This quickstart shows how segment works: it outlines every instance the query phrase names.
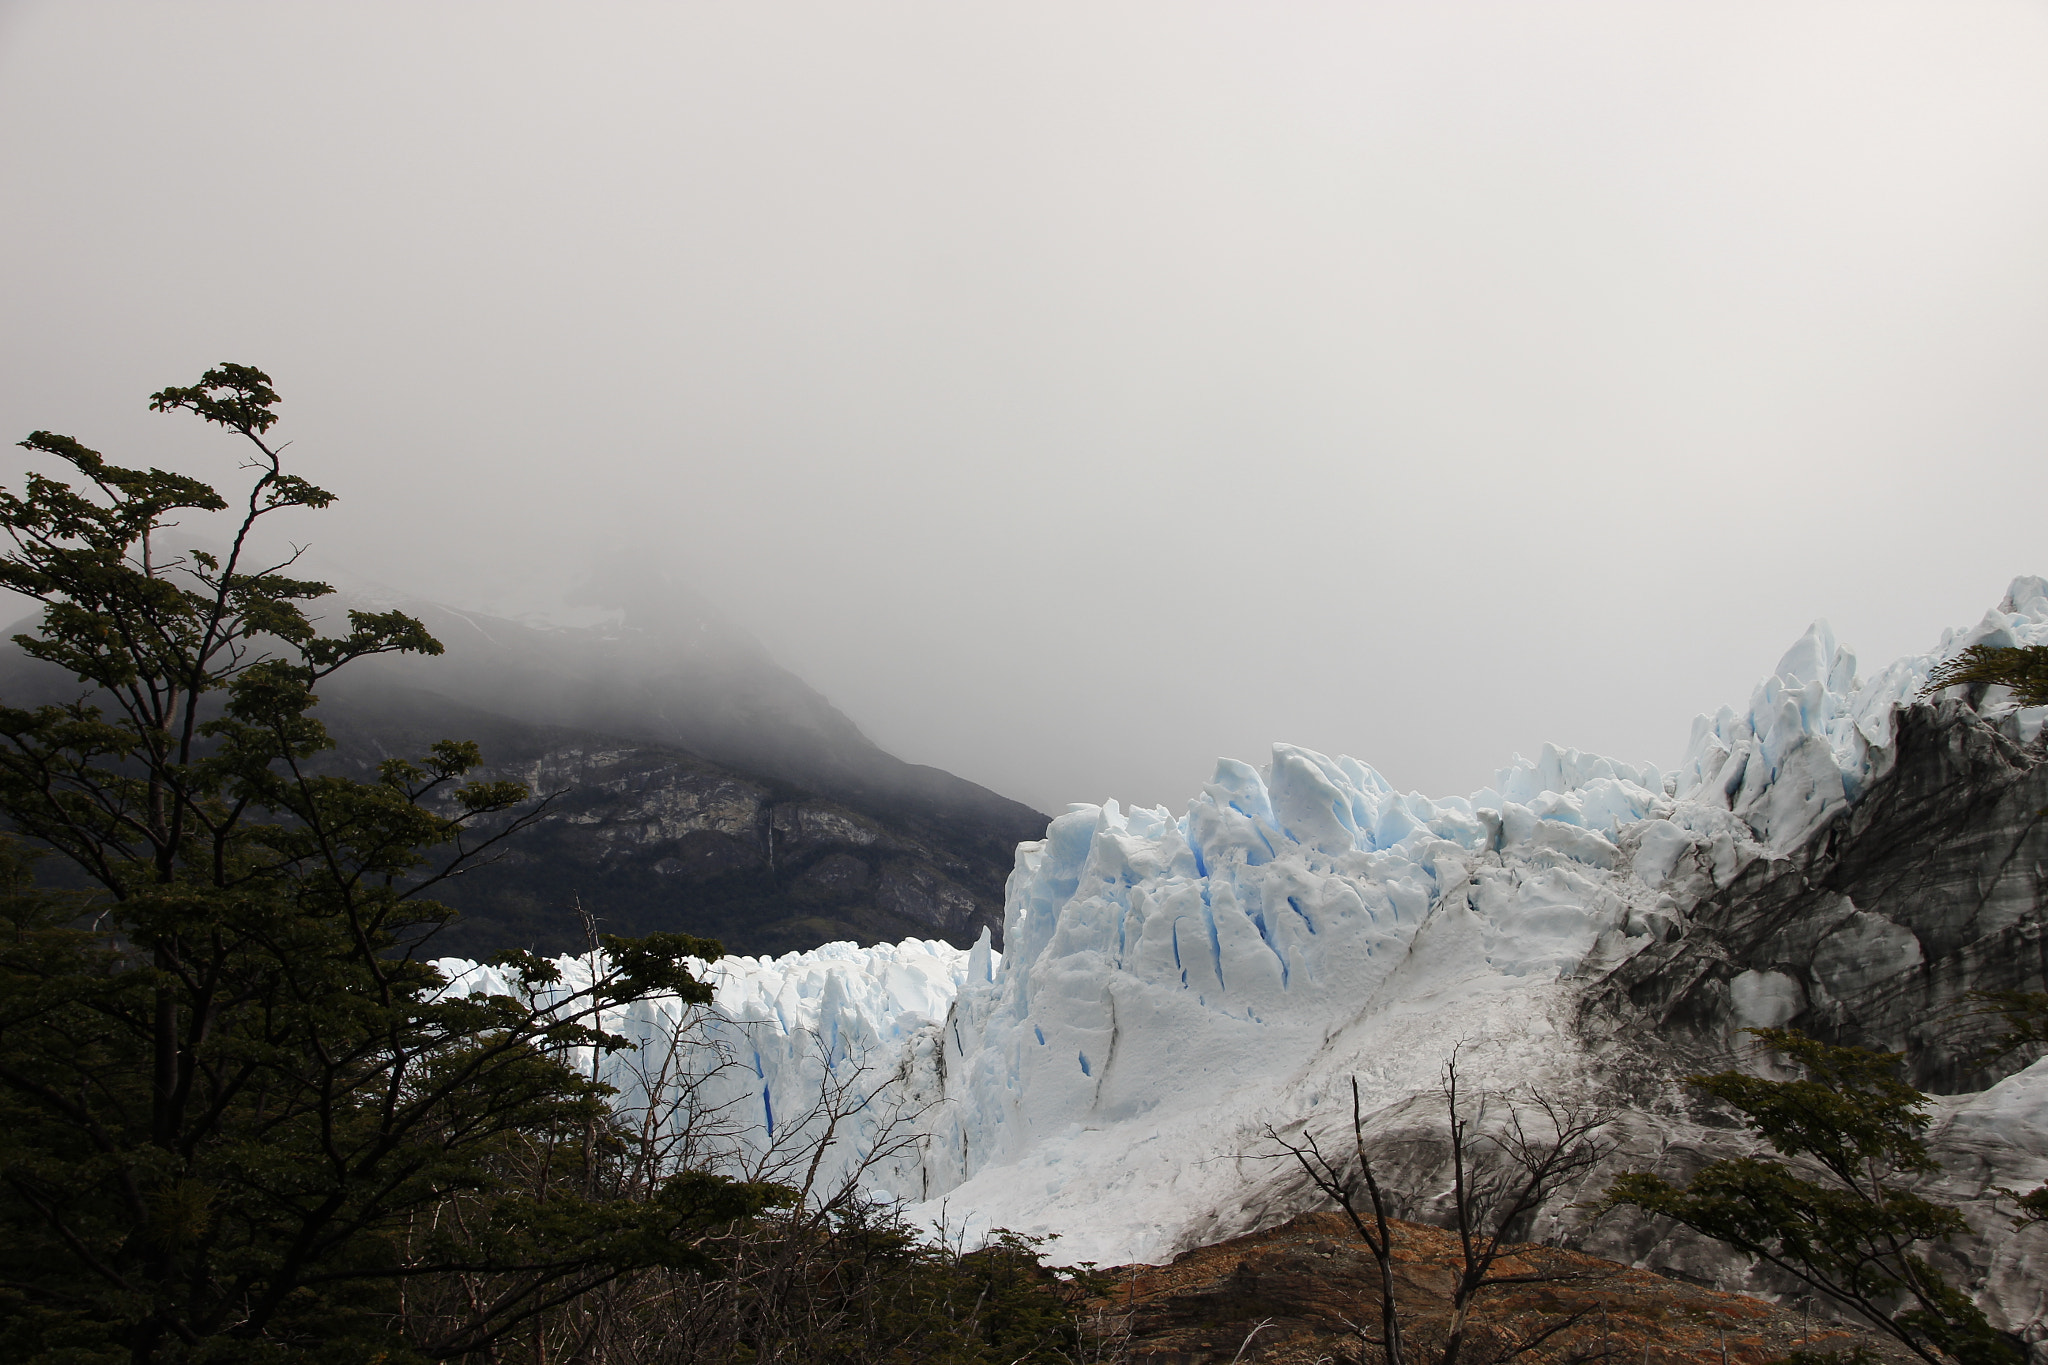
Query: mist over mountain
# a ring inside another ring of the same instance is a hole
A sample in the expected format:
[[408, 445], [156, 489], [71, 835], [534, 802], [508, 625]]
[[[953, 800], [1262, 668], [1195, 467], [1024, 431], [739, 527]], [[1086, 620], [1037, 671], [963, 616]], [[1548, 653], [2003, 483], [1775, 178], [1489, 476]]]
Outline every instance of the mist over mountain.
[[1029, 808], [936, 768], [906, 763], [886, 753], [808, 683], [774, 661], [762, 646], [687, 585], [618, 565], [568, 595], [569, 605], [596, 609], [596, 624], [568, 625], [512, 620], [373, 589], [344, 589], [343, 601], [400, 609], [423, 620], [447, 650], [442, 656], [389, 656], [366, 663], [336, 697], [357, 696], [364, 679], [426, 688], [527, 723], [568, 727], [683, 749], [837, 799], [891, 803], [908, 815], [964, 815], [991, 820], [1044, 819]]
[[[1975, 611], [2040, 544], [2035, 517], [1982, 494], [2034, 478], [2048, 423], [2048, 11], [2037, 5], [1684, 4], [1193, 6], [1156, 0], [965, 8], [937, 3], [569, 6], [500, 0], [486, 24], [467, 6], [12, 2], [0, 8], [0, 166], [9, 195], [0, 432], [65, 431], [113, 457], [224, 478], [233, 454], [142, 401], [224, 359], [262, 366], [279, 384], [295, 467], [340, 499], [305, 536], [419, 595], [517, 617], [607, 547], [636, 544], [697, 586], [892, 753], [959, 773], [1053, 813], [1070, 801], [1177, 802], [1219, 753], [1260, 753], [1273, 736], [1373, 760], [1404, 787], [1461, 791], [1549, 739], [1667, 764], [1683, 746], [1667, 715], [1716, 706], [1824, 600], [1837, 626], [1886, 658], [1918, 646], [1917, 623]], [[252, 173], [199, 176], [164, 148], [209, 146], [232, 127]], [[1682, 543], [1712, 572], [1661, 571]]]
[[[842, 938], [867, 943], [917, 936], [968, 945], [987, 927], [1001, 934], [1003, 888], [1017, 843], [1042, 833], [1048, 816], [940, 769], [907, 763], [880, 749], [827, 700], [686, 587], [622, 571], [584, 586], [572, 600], [593, 624], [536, 624], [476, 613], [358, 584], [322, 605], [331, 619], [345, 608], [401, 609], [421, 619], [446, 648], [444, 655], [371, 657], [322, 684], [319, 715], [337, 742], [328, 766], [361, 778], [387, 757], [416, 756], [444, 737], [477, 741], [489, 770], [524, 781], [548, 803], [536, 824], [506, 842], [492, 861], [450, 882], [439, 897], [463, 913], [436, 941], [440, 950], [482, 955], [510, 947], [563, 951], [583, 944], [582, 906], [605, 932], [683, 931], [718, 938], [731, 952], [787, 952]], [[12, 704], [73, 698], [77, 685], [8, 644], [0, 654], [0, 694]]]

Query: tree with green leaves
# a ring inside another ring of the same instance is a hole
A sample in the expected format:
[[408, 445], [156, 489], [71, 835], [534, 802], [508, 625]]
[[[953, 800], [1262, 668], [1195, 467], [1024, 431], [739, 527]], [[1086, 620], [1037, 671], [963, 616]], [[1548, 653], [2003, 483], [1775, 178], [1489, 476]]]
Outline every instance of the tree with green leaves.
[[1926, 697], [1952, 686], [2003, 686], [2011, 690], [2018, 704], [2025, 707], [2048, 706], [2048, 646], [2003, 647], [1980, 644], [1968, 647], [1936, 667], [1921, 694]]
[[[38, 431], [21, 444], [70, 468], [0, 493], [0, 585], [43, 603], [40, 627], [15, 644], [78, 680], [71, 703], [0, 707], [0, 814], [12, 835], [0, 852], [0, 1358], [26, 1362], [437, 1359], [485, 1350], [538, 1315], [637, 1266], [714, 1269], [708, 1236], [786, 1196], [775, 1188], [671, 1171], [628, 1191], [611, 1179], [634, 1136], [609, 1118], [602, 1087], [563, 1063], [568, 1050], [624, 1046], [603, 1029], [604, 1012], [654, 991], [709, 998], [684, 959], [716, 957], [718, 945], [680, 935], [613, 940], [588, 986], [542, 993], [556, 969], [526, 954], [509, 959], [526, 989], [511, 995], [453, 994], [423, 949], [451, 913], [430, 896], [533, 815], [524, 786], [480, 776], [474, 745], [443, 741], [418, 761], [389, 760], [370, 783], [320, 770], [329, 738], [314, 714], [320, 680], [372, 654], [441, 652], [420, 623], [399, 613], [350, 611], [346, 631], [327, 635], [309, 608], [332, 589], [257, 556], [272, 517], [331, 504], [333, 495], [287, 469], [269, 435], [279, 397], [262, 371], [229, 364], [151, 398], [153, 410], [194, 414], [245, 443], [249, 480], [232, 502], [203, 481], [159, 469], [120, 468], [71, 438]], [[223, 549], [176, 548], [169, 538], [179, 515], [226, 515]], [[88, 890], [37, 885], [37, 857], [69, 863]], [[439, 1288], [460, 1281], [491, 1293], [452, 1300]], [[408, 1315], [408, 1297], [441, 1305], [431, 1320]], [[538, 1161], [547, 1179], [508, 1181]]]
[[[1983, 1064], [1997, 1063], [2018, 1053], [2024, 1060], [2048, 1044], [2048, 993], [2013, 990], [1971, 991], [1966, 998], [1972, 1002], [1973, 1013], [1997, 1018], [2003, 1029], [1980, 1054], [1978, 1061]], [[2048, 1223], [2048, 1184], [2025, 1193], [2001, 1186], [1998, 1193], [2013, 1201], [2017, 1211], [2015, 1228]]]
[[1734, 1110], [1747, 1128], [1775, 1151], [1709, 1162], [1682, 1188], [1648, 1172], [1625, 1173], [1607, 1191], [1606, 1207], [1629, 1206], [1665, 1217], [1760, 1260], [1879, 1327], [1927, 1362], [1950, 1360], [1969, 1365], [2015, 1365], [2017, 1357], [1992, 1329], [1973, 1300], [1930, 1265], [1923, 1251], [1969, 1229], [1958, 1211], [1913, 1192], [1915, 1179], [1940, 1169], [1925, 1145], [1927, 1096], [1896, 1077], [1900, 1055], [1831, 1046], [1789, 1029], [1751, 1029], [1764, 1051], [1786, 1057], [1799, 1075], [1783, 1081], [1732, 1070], [1687, 1080]]

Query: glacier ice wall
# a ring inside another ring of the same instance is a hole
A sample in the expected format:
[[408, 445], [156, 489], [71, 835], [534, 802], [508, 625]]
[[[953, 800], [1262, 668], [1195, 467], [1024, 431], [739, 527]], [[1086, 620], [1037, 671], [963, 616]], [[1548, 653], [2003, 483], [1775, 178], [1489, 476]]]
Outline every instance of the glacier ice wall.
[[[1394, 1118], [1428, 1104], [1443, 1060], [1456, 1047], [1475, 1087], [1591, 1087], [1596, 1066], [1570, 1029], [1576, 986], [1672, 933], [1690, 905], [1758, 859], [1795, 850], [1845, 811], [1889, 764], [1894, 710], [1917, 695], [1938, 663], [1970, 644], [2048, 644], [2048, 583], [2023, 577], [1980, 623], [1865, 680], [1824, 622], [1810, 628], [1741, 707], [1700, 718], [1674, 773], [1548, 746], [1466, 798], [1401, 794], [1362, 762], [1277, 744], [1264, 770], [1226, 759], [1184, 813], [1076, 805], [1020, 851], [1008, 889], [1002, 970], [966, 981], [944, 1029], [942, 1094], [915, 1188], [942, 1192], [919, 1215], [1062, 1234], [1065, 1254], [1110, 1262], [1154, 1258], [1259, 1221], [1256, 1191], [1274, 1184], [1264, 1129], [1313, 1122], [1359, 1076], [1371, 1108]], [[1791, 979], [1750, 971], [1733, 982], [1734, 1027], [1783, 1022], [1804, 1005]], [[2015, 717], [2026, 738], [2039, 734], [2040, 714]]]
[[[627, 1103], [643, 1103], [674, 1038], [692, 1039], [712, 1073], [688, 1112], [718, 1161], [768, 1172], [822, 1133], [821, 1096], [852, 1112], [836, 1127], [826, 1182], [854, 1179], [954, 1232], [997, 1226], [1058, 1235], [1057, 1254], [1107, 1263], [1156, 1258], [1275, 1216], [1269, 1125], [1286, 1131], [1336, 1113], [1357, 1076], [1380, 1124], [1429, 1111], [1440, 1065], [1454, 1047], [1474, 1089], [1593, 1085], [1597, 1065], [1571, 1027], [1579, 985], [1674, 932], [1690, 905], [1756, 860], [1796, 850], [1850, 807], [1889, 764], [1894, 710], [1917, 695], [1938, 662], [1971, 644], [2048, 644], [2048, 582], [2023, 577], [1978, 624], [1864, 679], [1825, 623], [1815, 623], [1742, 706], [1699, 718], [1674, 772], [1547, 746], [1468, 797], [1401, 794], [1365, 763], [1277, 744], [1263, 770], [1227, 759], [1184, 811], [1076, 805], [1019, 850], [1007, 892], [1003, 953], [918, 942], [714, 963], [715, 1004], [698, 1019], [671, 1002], [642, 1002], [606, 1024], [647, 1044], [601, 1063]], [[1751, 971], [1733, 981], [1734, 1027], [1784, 1022], [1805, 1005], [1795, 980]], [[441, 965], [461, 989], [504, 989], [488, 970], [452, 960]], [[2025, 739], [2040, 733], [2040, 712], [2011, 717]]]
[[[1825, 621], [1815, 623], [1756, 688], [1745, 711], [1724, 706], [1714, 717], [1698, 716], [1673, 791], [1680, 796], [1709, 801], [1741, 816], [1774, 853], [1800, 846], [1838, 808], [1855, 800], [1889, 761], [1892, 715], [1898, 706], [1920, 694], [1936, 666], [1973, 644], [2007, 647], [2048, 642], [2048, 584], [2036, 576], [2015, 579], [2002, 602], [1969, 631], [1946, 630], [1937, 650], [1897, 660], [1871, 680], [1858, 679], [1854, 653], [1838, 645]], [[2030, 711], [2019, 719], [2023, 738], [2030, 741], [2040, 732], [2040, 716]], [[2005, 689], [1995, 689], [1985, 706], [1996, 710]]]
[[[964, 982], [991, 977], [1002, 957], [984, 942], [972, 950], [915, 938], [865, 949], [845, 942], [774, 958], [738, 956], [688, 964], [714, 991], [705, 1007], [660, 995], [603, 1011], [594, 1025], [631, 1041], [633, 1047], [594, 1056], [591, 1049], [571, 1049], [566, 1061], [581, 1072], [591, 1070], [618, 1092], [612, 1104], [627, 1120], [670, 1144], [670, 1160], [738, 1175], [811, 1184], [814, 1197], [826, 1199], [865, 1172], [875, 1154], [905, 1140], [928, 1104], [911, 1061], [927, 1052]], [[517, 978], [500, 968], [449, 957], [435, 962], [454, 992], [521, 995]], [[555, 1006], [588, 988], [600, 955], [556, 959], [560, 980], [534, 989], [530, 998], [541, 1007]], [[809, 1157], [817, 1143], [827, 1143], [825, 1158], [813, 1171]]]

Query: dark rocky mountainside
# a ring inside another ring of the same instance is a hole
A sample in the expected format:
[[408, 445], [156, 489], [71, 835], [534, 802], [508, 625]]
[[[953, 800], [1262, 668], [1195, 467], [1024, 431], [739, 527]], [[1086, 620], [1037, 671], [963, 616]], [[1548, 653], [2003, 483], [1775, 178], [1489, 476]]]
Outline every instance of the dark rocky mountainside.
[[1003, 888], [1018, 840], [1042, 833], [1043, 817], [1030, 813], [1004, 820], [999, 809], [953, 813], [887, 789], [844, 792], [838, 799], [786, 779], [672, 746], [519, 720], [461, 705], [438, 693], [399, 686], [357, 683], [333, 688], [321, 711], [338, 743], [334, 761], [341, 770], [366, 777], [383, 757], [418, 752], [441, 736], [475, 739], [496, 771], [553, 797], [538, 824], [509, 840], [496, 860], [448, 884], [440, 896], [463, 914], [436, 942], [447, 953], [477, 957], [509, 946], [559, 951], [580, 947], [583, 930], [573, 907], [579, 899], [605, 932], [681, 931], [717, 938], [732, 952], [780, 954], [846, 938], [869, 943], [918, 936], [969, 946], [985, 927], [1000, 935]]
[[346, 689], [395, 682], [457, 698], [469, 706], [529, 723], [557, 726], [688, 751], [734, 768], [791, 783], [834, 801], [873, 801], [910, 815], [963, 817], [1007, 826], [1021, 822], [1041, 834], [1046, 816], [942, 770], [904, 762], [878, 747], [846, 716], [684, 585], [631, 581], [590, 596], [611, 609], [604, 623], [582, 627], [538, 626], [409, 598], [376, 595], [374, 602], [418, 616], [446, 648], [442, 657], [392, 656], [364, 662], [334, 680]]
[[[690, 594], [652, 593], [607, 625], [552, 630], [410, 600], [376, 600], [420, 616], [448, 650], [441, 657], [365, 659], [323, 685], [318, 715], [336, 739], [333, 770], [367, 777], [383, 757], [416, 755], [441, 738], [476, 740], [490, 769], [553, 797], [538, 824], [507, 842], [500, 858], [449, 883], [440, 895], [463, 915], [435, 941], [438, 952], [475, 957], [513, 947], [555, 952], [581, 948], [584, 930], [574, 907], [579, 899], [605, 932], [681, 931], [717, 938], [733, 953], [782, 953], [845, 938], [870, 943], [916, 935], [969, 946], [985, 927], [1001, 936], [1004, 885], [1019, 841], [1041, 837], [1048, 817], [946, 772], [904, 762], [878, 748], [828, 702]], [[75, 698], [75, 684], [8, 645], [0, 653], [0, 696], [13, 705]]]
[[[1579, 1022], [1591, 1053], [1606, 1060], [1617, 1095], [1627, 1096], [1636, 1143], [1618, 1160], [1682, 1179], [1707, 1160], [1747, 1149], [1716, 1105], [1683, 1083], [1686, 1074], [1719, 1069], [1746, 1055], [1742, 1027], [1787, 1024], [1828, 1041], [1904, 1053], [1908, 1080], [1939, 1096], [1928, 1137], [1943, 1172], [1924, 1178], [1925, 1193], [1963, 1210], [1974, 1232], [1930, 1255], [1972, 1288], [2000, 1327], [2038, 1324], [2048, 1304], [2048, 1230], [2013, 1233], [1999, 1184], [2031, 1185], [2048, 1152], [2015, 1145], [2015, 1135], [2033, 1129], [1984, 1108], [1983, 1090], [2034, 1058], [2008, 1056], [1988, 1071], [1980, 1055], [1998, 1028], [1967, 996], [1977, 990], [2048, 991], [2048, 927], [2041, 912], [2048, 883], [2048, 736], [2024, 740], [2013, 713], [1988, 718], [1962, 701], [1900, 708], [1887, 764], [1858, 802], [1790, 857], [1756, 859], [1718, 886], [1703, 867], [1665, 938], [1590, 985]], [[1572, 1237], [1587, 1250], [1727, 1287], [1785, 1291], [1788, 1286], [1718, 1245], [1620, 1210]], [[2026, 1090], [2002, 1102], [2024, 1107], [2040, 1103]]]
[[[1977, 1091], [1999, 1078], [1973, 1059], [1994, 1031], [1964, 997], [1973, 990], [2048, 990], [2048, 925], [2041, 912], [2048, 881], [2048, 752], [2040, 741], [2023, 743], [2011, 716], [1991, 721], [1960, 701], [1900, 709], [1889, 764], [1855, 805], [1790, 858], [1757, 859], [1692, 904], [1666, 940], [1624, 963], [1588, 999], [1590, 1027], [1650, 1030], [1703, 1063], [1726, 1056], [1736, 1028], [1755, 1022], [1785, 1023], [1832, 1042], [1905, 1052], [1913, 1083], [1938, 1094]], [[1745, 1018], [1736, 982], [1770, 982], [1783, 1018]]]

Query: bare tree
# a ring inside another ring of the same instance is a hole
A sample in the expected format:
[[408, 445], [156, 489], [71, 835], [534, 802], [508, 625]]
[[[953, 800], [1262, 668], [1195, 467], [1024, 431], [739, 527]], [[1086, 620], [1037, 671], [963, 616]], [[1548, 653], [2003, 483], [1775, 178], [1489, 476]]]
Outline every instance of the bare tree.
[[647, 1184], [680, 1170], [711, 1170], [748, 1179], [740, 1154], [747, 1125], [737, 1114], [745, 1096], [734, 1093], [729, 1077], [743, 1068], [729, 1044], [707, 1026], [713, 1014], [708, 1004], [673, 999], [650, 1002], [660, 1016], [636, 1049], [610, 1058], [611, 1080], [620, 1093], [610, 1106], [613, 1113], [637, 1133], [636, 1156]]
[[[1506, 1119], [1497, 1132], [1473, 1133], [1473, 1121], [1461, 1109], [1456, 1048], [1444, 1065], [1440, 1087], [1446, 1106], [1450, 1128], [1455, 1216], [1462, 1262], [1453, 1292], [1453, 1316], [1439, 1365], [1457, 1365], [1474, 1303], [1481, 1291], [1497, 1286], [1554, 1282], [1558, 1276], [1535, 1273], [1501, 1274], [1495, 1270], [1512, 1234], [1519, 1232], [1549, 1198], [1600, 1163], [1614, 1145], [1600, 1136], [1614, 1116], [1603, 1106], [1535, 1093], [1518, 1102], [1510, 1100]], [[1592, 1310], [1583, 1308], [1544, 1325], [1537, 1333], [1513, 1345], [1499, 1360], [1512, 1359], [1574, 1326]], [[1500, 1158], [1485, 1168], [1474, 1162], [1476, 1143], [1491, 1144]]]
[[805, 1111], [777, 1123], [767, 1143], [745, 1162], [746, 1179], [786, 1184], [798, 1191], [799, 1208], [825, 1216], [855, 1197], [863, 1178], [875, 1168], [915, 1147], [923, 1137], [921, 1122], [936, 1102], [918, 1103], [904, 1098], [908, 1058], [890, 1076], [882, 1077], [863, 1049], [842, 1040], [836, 1046], [822, 1038], [812, 1039], [821, 1066], [815, 1094]]
[[1361, 1328], [1361, 1342], [1381, 1349], [1386, 1365], [1403, 1365], [1402, 1342], [1393, 1272], [1391, 1233], [1385, 1200], [1364, 1143], [1360, 1089], [1355, 1075], [1351, 1080], [1352, 1109], [1351, 1128], [1358, 1181], [1362, 1182], [1371, 1206], [1371, 1222], [1364, 1217], [1354, 1190], [1354, 1178], [1344, 1167], [1342, 1157], [1334, 1161], [1322, 1151], [1313, 1133], [1305, 1130], [1299, 1143], [1291, 1142], [1269, 1125], [1265, 1135], [1296, 1161], [1316, 1188], [1340, 1207], [1373, 1256], [1380, 1274], [1381, 1337], [1376, 1342]]
[[[1501, 1262], [1535, 1213], [1553, 1196], [1596, 1165], [1613, 1147], [1600, 1137], [1613, 1115], [1600, 1105], [1536, 1094], [1506, 1097], [1506, 1115], [1489, 1130], [1479, 1127], [1486, 1115], [1483, 1101], [1477, 1115], [1466, 1112], [1470, 1096], [1461, 1094], [1456, 1049], [1444, 1065], [1440, 1089], [1446, 1107], [1451, 1149], [1453, 1216], [1459, 1243], [1459, 1265], [1452, 1289], [1451, 1320], [1436, 1365], [1456, 1365], [1470, 1344], [1471, 1315], [1480, 1294], [1493, 1287], [1557, 1282], [1566, 1276], [1532, 1272], [1503, 1273]], [[1291, 1140], [1269, 1125], [1264, 1135], [1300, 1166], [1312, 1184], [1343, 1212], [1377, 1263], [1380, 1285], [1379, 1336], [1357, 1327], [1362, 1344], [1379, 1350], [1386, 1365], [1402, 1365], [1407, 1351], [1396, 1287], [1388, 1193], [1380, 1182], [1365, 1139], [1360, 1086], [1352, 1077], [1351, 1154], [1326, 1153], [1313, 1131]], [[1595, 1309], [1588, 1307], [1555, 1316], [1527, 1334], [1503, 1344], [1492, 1359], [1501, 1363], [1534, 1351], [1576, 1327]]]

